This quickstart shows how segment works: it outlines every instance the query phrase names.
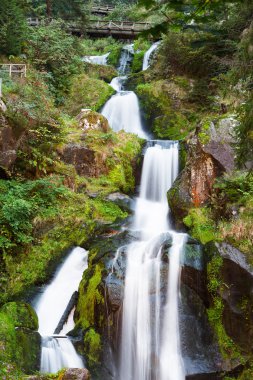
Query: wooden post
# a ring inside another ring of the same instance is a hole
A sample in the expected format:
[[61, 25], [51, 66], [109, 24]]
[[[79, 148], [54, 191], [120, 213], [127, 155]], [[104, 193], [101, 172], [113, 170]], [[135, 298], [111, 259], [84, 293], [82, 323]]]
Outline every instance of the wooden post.
[[9, 68], [9, 75], [11, 78], [12, 74], [12, 65], [10, 63]]

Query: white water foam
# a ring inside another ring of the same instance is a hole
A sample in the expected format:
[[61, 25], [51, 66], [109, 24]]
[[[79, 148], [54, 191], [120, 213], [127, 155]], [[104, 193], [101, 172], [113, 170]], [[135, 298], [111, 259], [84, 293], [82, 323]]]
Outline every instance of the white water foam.
[[[88, 253], [83, 248], [77, 247], [73, 249], [57, 272], [52, 281], [45, 289], [43, 293], [38, 299], [35, 305], [35, 309], [39, 319], [39, 331], [42, 337], [41, 372], [56, 372], [63, 368], [83, 368], [83, 361], [77, 353], [70, 339], [65, 334], [69, 331], [65, 326], [63, 330], [60, 334], [61, 338], [53, 337], [55, 329], [63, 314], [73, 293], [77, 290], [82, 277], [83, 272], [87, 267], [87, 261]], [[74, 325], [73, 314], [68, 319], [67, 325], [70, 329]]]
[[84, 62], [95, 64], [102, 65], [107, 65], [107, 59], [110, 53], [110, 52], [100, 56], [85, 56], [80, 59]]
[[152, 55], [154, 52], [158, 47], [160, 43], [160, 41], [157, 42], [153, 44], [152, 45], [145, 54], [144, 56], [142, 70], [147, 70], [150, 65], [150, 60], [152, 56]]
[[[119, 375], [120, 380], [185, 380], [184, 369], [181, 357], [178, 317], [178, 287], [180, 271], [180, 257], [186, 238], [186, 234], [177, 234], [169, 229], [168, 216], [168, 207], [166, 197], [167, 190], [170, 188], [178, 173], [178, 142], [160, 143], [158, 142], [148, 148], [144, 157], [143, 169], [141, 183], [140, 196], [137, 202], [133, 228], [141, 232], [141, 240], [129, 245], [127, 253], [127, 267], [125, 281], [125, 289], [123, 307], [122, 336]], [[169, 253], [170, 258], [166, 304], [162, 301], [161, 286], [162, 246], [168, 238], [172, 238], [172, 246]]]
[[101, 112], [104, 117], [106, 117], [112, 129], [117, 132], [121, 130], [125, 130], [127, 132], [136, 134], [140, 137], [146, 139], [147, 137], [146, 133], [143, 131], [140, 112], [139, 104], [138, 99], [136, 95], [133, 91], [120, 91], [109, 99], [103, 108]]

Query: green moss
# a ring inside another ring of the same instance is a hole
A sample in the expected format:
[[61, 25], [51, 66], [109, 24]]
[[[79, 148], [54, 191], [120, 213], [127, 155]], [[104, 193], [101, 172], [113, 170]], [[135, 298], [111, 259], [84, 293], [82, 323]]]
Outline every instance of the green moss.
[[221, 277], [221, 270], [223, 263], [222, 257], [215, 255], [208, 264], [207, 270], [208, 280], [208, 289], [212, 297], [212, 305], [207, 311], [209, 321], [213, 328], [215, 332], [218, 342], [221, 353], [224, 359], [240, 359], [243, 363], [243, 359], [239, 349], [233, 341], [227, 334], [222, 321], [223, 315], [224, 306], [223, 301], [220, 295], [222, 291], [223, 285]]
[[66, 108], [68, 112], [72, 115], [77, 115], [82, 108], [89, 108], [96, 111], [100, 109], [104, 104], [113, 94], [115, 92], [113, 88], [104, 82], [98, 79], [91, 78], [84, 74], [82, 74], [75, 77], [72, 81], [72, 83], [66, 104]]
[[119, 206], [112, 202], [103, 200], [98, 198], [96, 198], [96, 199], [92, 201], [92, 207], [94, 207], [94, 217], [99, 220], [102, 220], [108, 222], [113, 222], [117, 219], [123, 219], [127, 217], [128, 213], [122, 211]]
[[122, 47], [121, 45], [113, 45], [115, 46], [111, 46], [107, 49], [111, 52], [110, 53], [107, 60], [108, 64], [113, 65], [111, 66], [117, 67], [120, 58]]
[[151, 125], [156, 138], [178, 140], [184, 138], [189, 132], [191, 125], [186, 116], [182, 113], [181, 109], [176, 108], [173, 103], [173, 94], [170, 94], [171, 89], [169, 84], [165, 81], [160, 80], [149, 83], [139, 84], [136, 89], [137, 94], [139, 97], [141, 105], [145, 113], [147, 123]]
[[84, 348], [89, 368], [93, 368], [97, 366], [100, 362], [101, 350], [101, 339], [99, 334], [92, 328], [85, 333], [84, 340]]
[[209, 242], [217, 239], [217, 235], [215, 227], [213, 222], [210, 216], [210, 212], [208, 208], [191, 208], [188, 214], [183, 220], [185, 225], [190, 228], [191, 234], [194, 238], [198, 239], [203, 245]]
[[108, 83], [110, 83], [113, 78], [117, 76], [117, 71], [114, 67], [110, 66], [101, 65], [85, 63], [85, 72], [88, 77], [89, 75], [89, 78], [99, 79], [103, 80]]
[[39, 335], [35, 332], [33, 332], [34, 328], [36, 329], [38, 324], [36, 314], [29, 305], [22, 303], [15, 303], [13, 302], [3, 306], [0, 310], [0, 369], [0, 376], [4, 369], [9, 367], [14, 374], [22, 371], [27, 372], [33, 372], [38, 369], [40, 349], [40, 340]]
[[37, 330], [39, 326], [38, 325], [38, 318], [35, 312], [32, 307], [28, 304], [22, 303], [10, 302], [6, 304], [1, 308], [1, 312], [7, 314], [9, 318], [11, 318], [12, 322], [15, 326], [16, 327], [22, 327], [33, 330]]
[[79, 297], [77, 306], [77, 310], [78, 319], [77, 324], [83, 328], [83, 329], [87, 329], [95, 326], [95, 310], [96, 306], [104, 303], [104, 297], [101, 292], [100, 286], [102, 277], [102, 264], [97, 264], [92, 270], [86, 271], [85, 270], [84, 275], [79, 287]]
[[143, 51], [142, 51], [135, 53], [134, 56], [132, 63], [131, 68], [132, 73], [137, 73], [141, 71], [142, 70], [143, 60], [145, 52]]

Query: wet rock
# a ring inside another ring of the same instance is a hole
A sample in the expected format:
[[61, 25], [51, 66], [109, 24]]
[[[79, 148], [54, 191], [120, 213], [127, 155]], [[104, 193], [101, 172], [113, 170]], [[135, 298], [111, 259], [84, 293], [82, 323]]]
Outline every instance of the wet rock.
[[117, 192], [118, 193], [113, 193], [108, 195], [106, 199], [109, 201], [111, 201], [118, 205], [121, 209], [128, 211], [132, 211], [133, 209], [133, 200], [128, 196], [124, 194]]
[[253, 272], [253, 268], [248, 262], [244, 254], [229, 244], [223, 243], [220, 244], [216, 243], [215, 246], [217, 253], [223, 257], [223, 263], [221, 271], [222, 282], [225, 284], [221, 294], [224, 304], [223, 319], [223, 323], [227, 333], [241, 348], [245, 353], [253, 353]]
[[124, 286], [122, 281], [121, 281], [112, 274], [111, 273], [106, 280], [106, 289], [108, 304], [109, 309], [110, 307], [110, 311], [114, 312], [118, 310], [121, 306], [123, 301], [124, 291]]
[[88, 370], [84, 368], [82, 369], [73, 368], [75, 369], [70, 368], [72, 369], [67, 369], [64, 373], [62, 377], [62, 380], [90, 380], [90, 374]]
[[179, 305], [180, 328], [181, 346], [182, 354], [186, 372], [187, 375], [208, 373], [220, 371], [222, 362], [218, 347], [212, 330], [209, 324], [205, 306], [203, 302], [197, 293], [184, 284], [182, 282], [181, 287], [181, 295]]

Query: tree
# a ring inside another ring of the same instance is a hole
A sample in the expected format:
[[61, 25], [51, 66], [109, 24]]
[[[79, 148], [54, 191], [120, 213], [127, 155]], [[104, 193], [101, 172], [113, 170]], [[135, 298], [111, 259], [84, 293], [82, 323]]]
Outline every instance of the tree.
[[22, 2], [21, 3], [16, 0], [0, 0], [0, 42], [1, 40], [0, 49], [0, 53], [8, 55], [17, 55], [21, 53], [22, 45], [25, 39], [27, 31], [27, 26], [25, 14]]

